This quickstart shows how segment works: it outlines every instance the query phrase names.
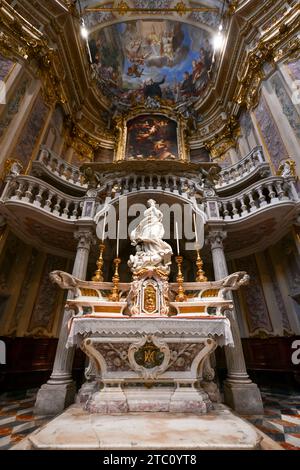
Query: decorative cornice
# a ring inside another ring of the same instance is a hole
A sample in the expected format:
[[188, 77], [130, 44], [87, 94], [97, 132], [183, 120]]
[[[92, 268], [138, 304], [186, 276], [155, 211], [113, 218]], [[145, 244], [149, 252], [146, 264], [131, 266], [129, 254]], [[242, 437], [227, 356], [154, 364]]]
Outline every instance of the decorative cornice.
[[6, 56], [16, 60], [21, 60], [24, 64], [28, 63], [35, 69], [37, 76], [41, 79], [43, 86], [43, 93], [47, 104], [52, 105], [58, 102], [64, 103], [65, 101], [61, 85], [62, 81], [62, 77], [57, 72], [58, 55], [56, 51], [49, 47], [46, 37], [37, 29], [27, 21], [5, 1], [0, 0], [0, 24], [1, 28], [0, 43], [0, 52]]
[[[220, 10], [218, 8], [214, 7], [203, 6], [199, 7], [193, 6], [188, 6], [181, 0], [177, 2], [174, 6], [170, 7], [162, 6], [158, 7], [151, 5], [147, 5], [142, 7], [132, 6], [128, 5], [124, 0], [122, 0], [112, 6], [108, 5], [100, 5], [96, 6], [88, 7], [84, 10], [84, 13], [94, 12], [116, 13], [122, 16], [131, 13], [155, 13], [175, 13], [181, 16], [185, 15], [192, 12], [217, 12]], [[236, 0], [230, 3], [237, 3]], [[68, 1], [66, 2], [69, 4], [72, 2]]]
[[274, 24], [268, 28], [267, 32], [259, 39], [256, 46], [247, 54], [238, 74], [238, 84], [234, 96], [233, 101], [242, 106], [246, 106], [248, 110], [254, 107], [258, 104], [260, 94], [260, 85], [265, 76], [263, 69], [264, 63], [270, 63], [274, 65], [288, 54], [295, 54], [300, 48], [300, 40], [295, 35], [299, 28], [299, 8], [296, 6], [279, 20], [275, 19]]
[[234, 117], [230, 117], [227, 121], [225, 126], [222, 131], [215, 135], [214, 138], [204, 144], [205, 148], [209, 151], [212, 158], [213, 159], [219, 158], [222, 155], [230, 148], [236, 146], [236, 140], [240, 133], [240, 128], [238, 120]]

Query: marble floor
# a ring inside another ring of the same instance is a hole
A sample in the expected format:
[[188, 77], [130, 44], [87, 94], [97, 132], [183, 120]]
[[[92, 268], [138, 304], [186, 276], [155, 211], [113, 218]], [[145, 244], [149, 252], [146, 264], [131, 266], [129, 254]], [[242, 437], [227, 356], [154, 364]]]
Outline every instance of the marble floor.
[[261, 389], [264, 406], [264, 416], [244, 416], [248, 420], [267, 435], [280, 444], [285, 450], [300, 450], [300, 393], [292, 392], [287, 393], [282, 390], [278, 391], [270, 389]]
[[[245, 416], [249, 421], [283, 447], [288, 450], [300, 450], [300, 394], [295, 392], [288, 392], [265, 388], [262, 391], [265, 412], [263, 416]], [[47, 417], [35, 417], [33, 414], [33, 408], [36, 394], [36, 390], [28, 390], [21, 392], [10, 392], [0, 395], [0, 450], [8, 449], [19, 442], [48, 421]]]

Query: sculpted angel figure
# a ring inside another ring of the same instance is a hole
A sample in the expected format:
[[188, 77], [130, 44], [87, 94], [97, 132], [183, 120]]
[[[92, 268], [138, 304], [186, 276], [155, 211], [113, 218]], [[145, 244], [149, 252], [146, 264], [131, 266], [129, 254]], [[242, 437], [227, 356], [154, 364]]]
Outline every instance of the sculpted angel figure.
[[161, 211], [156, 206], [156, 202], [150, 198], [147, 203], [148, 207], [144, 213], [144, 217], [135, 229], [131, 233], [130, 238], [133, 246], [137, 247], [136, 255], [131, 255], [128, 264], [132, 269], [136, 269], [148, 266], [155, 266], [166, 267], [171, 264], [172, 249], [170, 245], [162, 239], [164, 235], [164, 228], [162, 222], [163, 216]]

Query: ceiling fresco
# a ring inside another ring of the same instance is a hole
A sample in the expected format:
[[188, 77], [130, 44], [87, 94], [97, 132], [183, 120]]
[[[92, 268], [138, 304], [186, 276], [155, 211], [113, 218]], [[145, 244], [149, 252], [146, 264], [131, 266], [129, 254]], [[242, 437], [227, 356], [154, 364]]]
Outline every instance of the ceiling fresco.
[[149, 21], [145, 20], [134, 20], [109, 26], [95, 32], [90, 37], [89, 44], [95, 73], [98, 85], [103, 93], [119, 106], [123, 104], [128, 106], [146, 101], [149, 107], [155, 108], [159, 102], [164, 102], [168, 105], [176, 105], [188, 101], [193, 102], [203, 95], [209, 80], [208, 72], [212, 62], [213, 49], [211, 35], [205, 30], [180, 22], [168, 20]]

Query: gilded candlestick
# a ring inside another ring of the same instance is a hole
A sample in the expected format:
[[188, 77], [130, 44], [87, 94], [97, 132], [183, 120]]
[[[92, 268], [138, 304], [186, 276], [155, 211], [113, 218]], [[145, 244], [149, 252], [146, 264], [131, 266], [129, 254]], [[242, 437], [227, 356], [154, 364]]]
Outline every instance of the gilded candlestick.
[[104, 281], [103, 274], [103, 266], [104, 262], [103, 257], [103, 253], [105, 249], [105, 247], [104, 243], [100, 243], [99, 247], [100, 249], [99, 257], [96, 263], [97, 267], [97, 269], [95, 272], [94, 276], [92, 277], [92, 281], [98, 282], [102, 282]]
[[115, 266], [115, 271], [112, 280], [113, 284], [114, 284], [110, 298], [111, 301], [119, 301], [120, 297], [119, 290], [119, 283], [120, 279], [119, 274], [119, 264], [121, 263], [121, 259], [118, 257], [116, 257], [113, 262]]
[[182, 273], [182, 269], [181, 269], [183, 261], [183, 257], [181, 256], [176, 256], [175, 260], [176, 260], [177, 265], [178, 269], [177, 278], [176, 278], [178, 285], [178, 292], [176, 297], [176, 301], [181, 302], [187, 300], [187, 298], [185, 294], [185, 291], [183, 286], [184, 278]]
[[198, 269], [197, 270], [196, 282], [207, 282], [208, 279], [207, 278], [203, 269], [203, 263], [202, 259], [200, 255], [200, 251], [201, 250], [197, 249], [197, 257], [196, 264]]

